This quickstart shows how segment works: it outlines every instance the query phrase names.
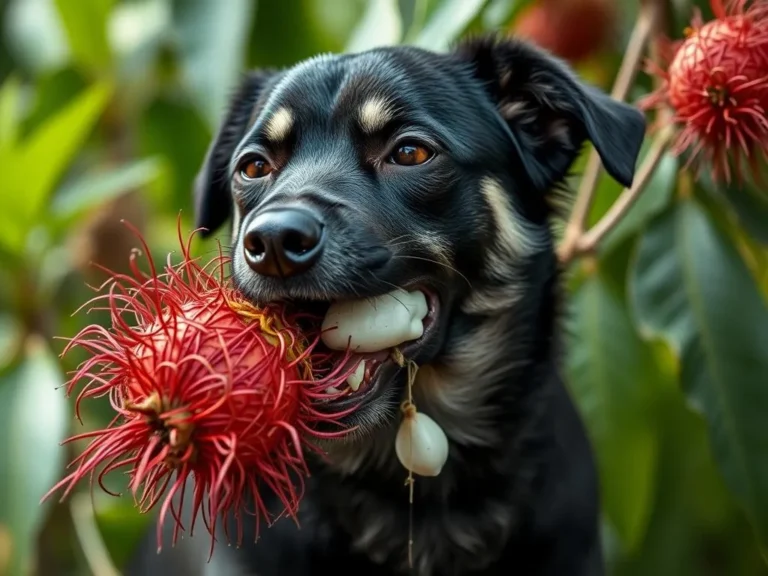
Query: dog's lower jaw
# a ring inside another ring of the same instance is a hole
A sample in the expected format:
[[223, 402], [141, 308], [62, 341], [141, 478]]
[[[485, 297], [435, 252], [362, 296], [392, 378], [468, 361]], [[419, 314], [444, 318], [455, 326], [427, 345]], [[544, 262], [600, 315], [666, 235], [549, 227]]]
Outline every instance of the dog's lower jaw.
[[[318, 520], [336, 522], [334, 531], [348, 535], [351, 552], [361, 554], [393, 573], [431, 575], [495, 574], [501, 568], [527, 564], [526, 574], [600, 574], [596, 471], [582, 424], [559, 376], [550, 327], [538, 324], [543, 336], [515, 333], [519, 326], [532, 326], [521, 319], [521, 308], [489, 319], [466, 318], [454, 328], [467, 338], [454, 338], [455, 348], [434, 364], [422, 367], [414, 389], [417, 407], [434, 418], [450, 436], [450, 459], [437, 478], [415, 478], [413, 511], [410, 507], [405, 471], [395, 457], [394, 441], [399, 419], [366, 438], [332, 452], [330, 464], [316, 470], [310, 498], [319, 506]], [[409, 530], [413, 529], [413, 570], [407, 565]], [[579, 540], [583, 559], [573, 556], [570, 546]], [[571, 550], [567, 570], [554, 570]], [[501, 336], [518, 343], [519, 349], [504, 347]]]

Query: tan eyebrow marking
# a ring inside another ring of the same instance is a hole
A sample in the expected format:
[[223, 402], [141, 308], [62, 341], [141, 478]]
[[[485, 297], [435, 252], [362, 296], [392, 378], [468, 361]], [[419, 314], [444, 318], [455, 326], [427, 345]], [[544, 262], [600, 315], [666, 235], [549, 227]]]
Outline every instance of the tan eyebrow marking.
[[386, 100], [381, 97], [373, 97], [365, 102], [361, 107], [359, 113], [359, 120], [363, 131], [370, 134], [384, 127], [393, 117], [394, 113], [393, 108]]
[[265, 126], [265, 133], [268, 139], [274, 143], [278, 143], [284, 140], [289, 134], [293, 126], [294, 120], [293, 115], [289, 109], [281, 107], [274, 113]]

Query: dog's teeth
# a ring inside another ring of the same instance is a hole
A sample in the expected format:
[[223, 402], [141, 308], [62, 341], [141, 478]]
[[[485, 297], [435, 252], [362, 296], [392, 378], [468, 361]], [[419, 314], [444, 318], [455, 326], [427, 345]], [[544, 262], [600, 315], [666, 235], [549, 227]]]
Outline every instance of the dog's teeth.
[[336, 303], [331, 305], [324, 319], [322, 341], [328, 347], [335, 350], [346, 350], [349, 344], [353, 350], [360, 352], [374, 352], [387, 349], [420, 337], [423, 333], [422, 321], [428, 313], [427, 297], [421, 292], [407, 292], [400, 289], [376, 298]]
[[365, 360], [361, 360], [358, 364], [354, 372], [348, 377], [346, 381], [349, 386], [353, 391], [357, 391], [364, 378], [365, 372]]
[[330, 395], [340, 394], [341, 392], [342, 391], [337, 388], [332, 386], [325, 389], [325, 393], [326, 393]]

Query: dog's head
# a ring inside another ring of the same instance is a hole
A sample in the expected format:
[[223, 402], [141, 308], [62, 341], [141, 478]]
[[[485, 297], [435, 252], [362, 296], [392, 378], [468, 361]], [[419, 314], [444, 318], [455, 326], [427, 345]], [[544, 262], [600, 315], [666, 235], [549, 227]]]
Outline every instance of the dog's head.
[[[481, 39], [464, 43], [447, 55], [406, 47], [382, 48], [359, 54], [317, 57], [284, 71], [258, 71], [245, 78], [211, 147], [196, 183], [197, 224], [213, 233], [231, 217], [233, 274], [237, 286], [255, 301], [290, 300], [298, 306], [316, 307], [335, 301], [379, 296], [397, 288], [425, 293], [429, 306], [422, 337], [403, 346], [403, 353], [420, 364], [436, 363], [480, 323], [523, 307], [517, 321], [535, 317], [542, 288], [552, 280], [556, 267], [549, 223], [551, 193], [562, 181], [586, 140], [594, 144], [607, 171], [623, 185], [630, 186], [645, 127], [643, 115], [579, 81], [568, 68], [545, 53], [518, 42]], [[372, 428], [394, 418], [406, 375], [393, 362], [379, 356], [369, 364], [368, 382], [354, 395], [336, 402], [363, 402], [353, 419]]]

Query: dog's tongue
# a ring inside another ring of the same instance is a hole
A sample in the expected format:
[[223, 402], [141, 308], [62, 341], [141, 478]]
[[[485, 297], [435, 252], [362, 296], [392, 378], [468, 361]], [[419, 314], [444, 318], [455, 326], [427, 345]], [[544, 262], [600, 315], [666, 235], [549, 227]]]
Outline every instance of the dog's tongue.
[[375, 298], [341, 302], [332, 304], [329, 308], [322, 324], [323, 333], [321, 339], [328, 348], [341, 351], [349, 349], [358, 353], [370, 353], [389, 349], [405, 342], [417, 339], [423, 335], [423, 319], [428, 315], [428, 306], [426, 296], [420, 291], [408, 292], [399, 289]]

